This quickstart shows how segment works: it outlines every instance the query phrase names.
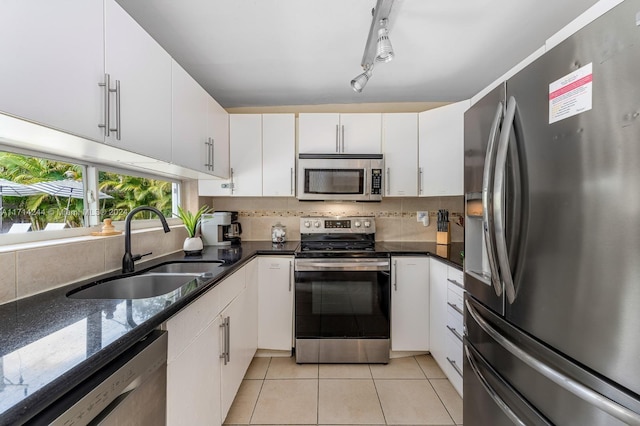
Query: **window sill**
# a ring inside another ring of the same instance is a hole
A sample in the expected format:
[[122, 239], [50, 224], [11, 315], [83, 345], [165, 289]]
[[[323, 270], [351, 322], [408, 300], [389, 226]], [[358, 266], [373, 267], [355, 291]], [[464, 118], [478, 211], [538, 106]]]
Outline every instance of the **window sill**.
[[[117, 237], [120, 235], [106, 236], [92, 236], [90, 232], [99, 232], [101, 229], [101, 225], [99, 226], [51, 231], [41, 231], [29, 232], [22, 234], [4, 234], [0, 235], [0, 253], [39, 248], [93, 240], [100, 238], [110, 238]], [[156, 219], [149, 220], [139, 220], [131, 222], [132, 234], [154, 231], [162, 229], [160, 221]], [[183, 226], [181, 221], [176, 218], [168, 218], [167, 221], [171, 229], [178, 229]], [[116, 230], [124, 231], [124, 221], [113, 222]]]

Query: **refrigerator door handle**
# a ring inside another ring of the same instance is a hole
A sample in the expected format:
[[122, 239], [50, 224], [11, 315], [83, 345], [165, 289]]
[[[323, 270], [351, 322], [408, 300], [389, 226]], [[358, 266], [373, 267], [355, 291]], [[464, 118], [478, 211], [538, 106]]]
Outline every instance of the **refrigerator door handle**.
[[465, 344], [464, 350], [467, 360], [471, 369], [478, 379], [482, 386], [490, 397], [508, 418], [515, 424], [519, 426], [526, 426], [526, 423], [522, 421], [503, 399], [498, 394], [488, 382], [480, 371], [467, 346]]
[[468, 312], [476, 323], [499, 344], [514, 356], [534, 370], [575, 396], [596, 407], [623, 422], [630, 425], [640, 425], [640, 414], [633, 411], [607, 398], [559, 371], [551, 366], [542, 362], [512, 342], [501, 334], [486, 321], [482, 317], [469, 302], [469, 300], [465, 300], [465, 304]]
[[503, 116], [503, 104], [499, 101], [491, 128], [485, 157], [482, 190], [482, 205], [483, 209], [482, 220], [482, 226], [487, 254], [491, 275], [491, 279], [496, 295], [501, 297], [502, 291], [502, 287], [498, 273], [498, 267], [495, 256], [494, 239], [495, 232], [493, 221], [493, 208], [492, 203], [493, 195], [491, 191], [494, 180], [495, 158], [496, 141], [497, 137], [500, 133], [498, 129]]
[[507, 108], [498, 145], [496, 157], [495, 176], [493, 184], [493, 204], [494, 222], [497, 254], [500, 268], [500, 276], [504, 284], [506, 294], [509, 303], [513, 303], [515, 299], [516, 295], [509, 259], [506, 238], [504, 220], [504, 190], [507, 156], [511, 132], [515, 117], [517, 104], [514, 98], [511, 96], [507, 104]]

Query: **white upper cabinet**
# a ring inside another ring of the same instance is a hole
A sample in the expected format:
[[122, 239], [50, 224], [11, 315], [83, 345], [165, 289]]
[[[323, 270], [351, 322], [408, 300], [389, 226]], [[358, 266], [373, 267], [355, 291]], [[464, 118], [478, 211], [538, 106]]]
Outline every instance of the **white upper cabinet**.
[[229, 118], [230, 144], [230, 155], [231, 195], [238, 196], [262, 196], [262, 114], [231, 114]]
[[396, 196], [405, 197], [418, 195], [418, 113], [394, 113], [392, 114], [383, 114], [383, 150], [386, 173], [385, 191], [384, 195], [392, 197]]
[[164, 161], [171, 161], [171, 135], [172, 99], [171, 95], [172, 75], [172, 60], [168, 53], [147, 33], [113, 0], [105, 0], [105, 71], [110, 77], [111, 89], [117, 92], [110, 92], [110, 128], [114, 129], [106, 139], [108, 144]]
[[211, 158], [210, 151], [210, 138], [207, 131], [207, 109], [208, 95], [200, 85], [176, 62], [172, 61], [173, 65], [172, 70], [172, 131], [172, 162], [195, 170], [208, 171], [208, 164]]
[[0, 68], [0, 112], [5, 113], [94, 140], [104, 141], [103, 130], [97, 126], [103, 119], [103, 90], [97, 85], [104, 80], [104, 62], [103, 5], [101, 1], [71, 0], [60, 2], [45, 0], [5, 0], [0, 3], [0, 54], [2, 61]]
[[304, 114], [299, 114], [299, 153], [333, 153], [376, 154], [381, 153], [382, 126], [382, 114], [378, 113], [348, 114]]
[[295, 195], [294, 173], [295, 169], [295, 114], [263, 114], [262, 120], [262, 195], [278, 197]]
[[226, 110], [219, 105], [212, 97], [208, 96], [207, 107], [207, 133], [210, 145], [206, 146], [206, 153], [208, 158], [209, 152], [212, 157], [204, 164], [211, 164], [210, 170], [208, 166], [205, 171], [219, 177], [228, 178], [229, 176], [229, 115]]
[[421, 172], [420, 182], [421, 196], [444, 196], [463, 195], [464, 127], [464, 112], [468, 109], [470, 104], [469, 99], [439, 108], [428, 110], [419, 114], [419, 167]]

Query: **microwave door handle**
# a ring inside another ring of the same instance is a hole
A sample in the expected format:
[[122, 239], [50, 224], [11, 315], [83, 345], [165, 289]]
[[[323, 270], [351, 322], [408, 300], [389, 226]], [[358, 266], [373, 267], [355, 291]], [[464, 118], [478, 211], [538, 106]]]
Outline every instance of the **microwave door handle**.
[[364, 184], [363, 182], [364, 188], [364, 195], [367, 196], [369, 195], [368, 184], [367, 173], [364, 173]]
[[336, 153], [339, 153], [339, 126], [340, 125], [336, 124]]

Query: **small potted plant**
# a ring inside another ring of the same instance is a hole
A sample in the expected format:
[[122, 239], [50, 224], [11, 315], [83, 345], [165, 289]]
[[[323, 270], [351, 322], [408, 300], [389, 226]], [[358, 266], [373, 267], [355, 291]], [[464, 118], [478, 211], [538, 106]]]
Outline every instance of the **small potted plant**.
[[177, 216], [182, 220], [189, 236], [185, 239], [183, 247], [186, 256], [201, 255], [203, 248], [203, 243], [200, 234], [200, 227], [202, 215], [212, 211], [207, 205], [203, 205], [195, 214], [187, 210], [185, 210], [178, 206], [178, 212]]

